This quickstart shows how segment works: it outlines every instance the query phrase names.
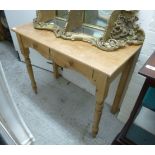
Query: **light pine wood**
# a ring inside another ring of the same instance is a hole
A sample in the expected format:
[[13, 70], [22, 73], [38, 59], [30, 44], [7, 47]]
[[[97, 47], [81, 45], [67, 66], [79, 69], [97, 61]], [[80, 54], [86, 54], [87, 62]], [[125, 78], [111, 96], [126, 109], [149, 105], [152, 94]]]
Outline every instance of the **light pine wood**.
[[102, 113], [102, 112], [104, 105], [104, 101], [108, 93], [109, 87], [109, 81], [108, 76], [105, 75], [98, 72], [95, 72], [94, 75], [93, 79], [96, 84], [96, 103], [94, 117], [93, 125], [92, 130], [92, 136], [95, 137], [96, 137], [97, 134], [99, 129], [99, 125]]
[[60, 77], [61, 75], [59, 72], [59, 67], [55, 62], [53, 58], [53, 53], [50, 48], [49, 52], [50, 51], [49, 55], [50, 59], [53, 63], [53, 74], [56, 79]]
[[87, 43], [80, 41], [73, 41], [56, 38], [54, 34], [51, 32], [44, 30], [38, 30], [34, 29], [32, 23], [21, 26], [15, 28], [13, 31], [24, 36], [28, 39], [30, 39], [36, 41], [40, 44], [50, 48], [53, 51], [57, 51], [61, 54], [66, 55], [72, 59], [73, 59], [94, 69], [100, 71], [105, 74], [111, 77], [118, 69], [128, 61], [130, 57], [131, 57], [137, 53], [138, 49], [142, 46], [130, 46], [120, 49], [116, 51], [110, 52], [103, 51]]
[[60, 75], [58, 70], [58, 66], [54, 61], [53, 64], [53, 70], [54, 76], [56, 79], [60, 77]]
[[31, 61], [29, 57], [29, 53], [30, 53], [28, 48], [25, 48], [22, 42], [20, 35], [16, 34], [17, 36], [18, 41], [20, 46], [21, 51], [24, 57], [27, 69], [31, 82], [32, 88], [37, 95], [37, 88], [34, 76], [32, 68]]
[[27, 37], [22, 36], [22, 43], [23, 43], [25, 48], [32, 48], [38, 51], [41, 55], [47, 59], [50, 59], [49, 55], [50, 51], [50, 48], [49, 47], [39, 43], [38, 42], [31, 39], [27, 39]]
[[77, 71], [84, 75], [86, 77], [90, 80], [92, 80], [93, 73], [93, 69], [90, 67], [84, 64], [83, 64], [75, 59], [71, 58], [68, 56], [61, 53], [55, 51], [55, 53], [54, 51], [51, 55], [51, 60], [55, 62], [58, 65], [64, 68], [72, 69]]
[[130, 72], [133, 66], [134, 57], [131, 57], [126, 63], [124, 66], [124, 68], [122, 72], [122, 73], [118, 86], [114, 100], [114, 101], [111, 108], [111, 112], [114, 114], [118, 112], [120, 108], [121, 104], [122, 96], [124, 93], [123, 93], [125, 90], [126, 84], [129, 77]]
[[103, 51], [86, 43], [78, 41], [72, 41], [60, 39], [55, 37], [53, 33], [48, 31], [42, 30], [38, 30], [34, 29], [32, 23], [24, 25], [11, 29], [16, 32], [20, 46], [26, 62], [27, 68], [31, 81], [34, 91], [37, 91], [37, 89], [32, 69], [31, 63], [29, 57], [29, 52], [28, 48], [31, 47], [35, 49], [43, 56], [48, 59], [53, 61], [53, 67], [55, 79], [59, 77], [58, 66], [67, 68], [75, 70], [82, 74], [90, 80], [96, 87], [96, 104], [93, 123], [92, 132], [93, 137], [96, 137], [99, 129], [99, 125], [101, 117], [105, 99], [107, 95], [109, 88], [110, 83], [119, 73], [123, 71], [123, 72], [116, 94], [115, 100], [112, 107], [112, 112], [118, 111], [120, 100], [122, 96], [125, 85], [126, 86], [127, 80], [130, 70], [130, 66], [134, 65], [130, 58], [134, 59], [138, 52], [141, 46], [130, 46], [118, 50], [113, 52], [109, 52]]

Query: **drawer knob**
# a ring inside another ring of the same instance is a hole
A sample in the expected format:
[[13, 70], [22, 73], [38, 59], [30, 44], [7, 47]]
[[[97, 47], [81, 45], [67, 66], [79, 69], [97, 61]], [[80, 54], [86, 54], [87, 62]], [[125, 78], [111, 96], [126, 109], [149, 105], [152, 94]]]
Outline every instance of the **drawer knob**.
[[67, 68], [72, 66], [73, 64], [73, 62], [71, 60], [70, 62], [66, 62], [64, 67], [66, 67]]
[[38, 47], [39, 46], [35, 43], [33, 43], [33, 48], [37, 49]]

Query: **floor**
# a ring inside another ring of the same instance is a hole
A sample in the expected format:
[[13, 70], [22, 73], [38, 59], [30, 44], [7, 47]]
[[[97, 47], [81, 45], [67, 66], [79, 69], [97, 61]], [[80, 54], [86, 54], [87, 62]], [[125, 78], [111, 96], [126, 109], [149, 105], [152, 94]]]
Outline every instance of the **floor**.
[[118, 120], [117, 121], [116, 115], [112, 115], [110, 112], [110, 108], [106, 103], [105, 105], [100, 125], [100, 130], [96, 138], [91, 138], [91, 129], [94, 110], [95, 104], [95, 97], [91, 95], [77, 86], [62, 78], [57, 79], [59, 80], [54, 79], [52, 73], [38, 68], [37, 67], [33, 67], [36, 80], [38, 88], [38, 95], [34, 94], [31, 88], [29, 79], [26, 71], [25, 64], [19, 61], [16, 56], [14, 49], [10, 43], [6, 42], [0, 42], [0, 59], [13, 96], [20, 111], [26, 123], [30, 129], [34, 136], [36, 140], [34, 144], [88, 144], [93, 145], [100, 144], [98, 145], [110, 144], [115, 137], [124, 125]]

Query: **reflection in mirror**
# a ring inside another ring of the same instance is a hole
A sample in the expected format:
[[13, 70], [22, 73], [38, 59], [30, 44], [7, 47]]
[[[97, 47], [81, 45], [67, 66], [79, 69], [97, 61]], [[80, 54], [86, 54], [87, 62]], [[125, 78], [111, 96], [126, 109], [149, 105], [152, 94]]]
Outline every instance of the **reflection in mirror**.
[[57, 19], [59, 18], [55, 18], [47, 22], [47, 24], [52, 24], [50, 25], [54, 24], [62, 28], [64, 27], [66, 22], [63, 20]]
[[83, 22], [81, 26], [82, 27], [79, 27], [75, 29], [74, 28], [72, 32], [81, 33], [82, 33], [92, 36], [96, 38], [102, 37], [104, 34], [104, 32], [108, 22], [109, 17], [110, 19], [110, 14], [113, 12], [110, 10], [85, 10], [83, 16], [84, 16], [83, 18]]
[[85, 13], [84, 19], [84, 23], [96, 26], [103, 27], [105, 28], [107, 26], [108, 20], [109, 19], [112, 12], [112, 10], [86, 10]]
[[[94, 30], [90, 28], [94, 28], [99, 29], [101, 30], [104, 30], [106, 27], [108, 23], [108, 21], [112, 12], [112, 10], [85, 10], [84, 12], [83, 21], [83, 25], [86, 26], [82, 28], [84, 32], [85, 30], [87, 34], [87, 32], [87, 31], [92, 31]], [[57, 10], [56, 13], [56, 19], [62, 20], [66, 21], [68, 18], [68, 10]], [[90, 32], [88, 34], [92, 34]], [[82, 32], [81, 29], [80, 32]], [[88, 26], [89, 28], [87, 28]]]
[[56, 13], [56, 17], [66, 20], [65, 19], [69, 18], [68, 17], [68, 10], [57, 10]]
[[65, 17], [64, 14], [64, 13], [68, 11], [65, 11], [65, 10], [61, 12], [60, 10], [59, 14], [61, 17], [59, 17], [57, 16], [58, 12], [54, 10], [40, 10], [36, 11], [36, 17], [33, 21], [34, 28], [42, 30], [48, 30], [53, 31], [59, 28], [59, 29], [61, 28], [62, 30], [65, 26], [66, 21], [62, 18], [61, 19], [62, 16]]
[[73, 32], [79, 33], [83, 33], [94, 37], [97, 38], [102, 37], [104, 33], [105, 32], [98, 29], [94, 29], [94, 28], [83, 25], [81, 27], [74, 30]]

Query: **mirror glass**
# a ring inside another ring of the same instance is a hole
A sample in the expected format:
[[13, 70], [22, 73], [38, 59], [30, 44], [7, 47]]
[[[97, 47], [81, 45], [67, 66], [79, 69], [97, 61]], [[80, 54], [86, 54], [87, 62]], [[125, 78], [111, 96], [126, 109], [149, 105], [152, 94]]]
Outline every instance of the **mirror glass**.
[[58, 18], [53, 18], [55, 19], [50, 20], [48, 23], [57, 25], [62, 28], [65, 27], [66, 21]]
[[109, 19], [112, 12], [112, 10], [86, 10], [85, 12], [84, 19], [85, 23], [90, 25], [99, 26], [97, 27], [105, 28], [107, 25], [108, 19]]
[[[104, 31], [107, 25], [109, 19], [112, 12], [112, 10], [86, 10], [85, 12], [84, 10], [84, 15], [83, 19], [84, 21], [80, 28], [73, 30], [73, 32], [82, 33], [93, 36], [99, 38], [97, 37], [102, 37], [104, 33]], [[56, 13], [56, 18], [53, 20], [51, 21], [53, 22], [59, 26], [62, 27], [66, 26], [65, 25], [65, 23], [68, 17], [68, 11], [66, 10], [57, 10]]]
[[58, 19], [66, 20], [68, 17], [68, 11], [66, 10], [57, 10], [56, 13], [56, 17], [60, 18]]
[[104, 33], [104, 31], [97, 29], [92, 28], [94, 27], [90, 27], [88, 26], [82, 25], [81, 27], [74, 30], [73, 32], [82, 33], [92, 36], [97, 37], [95, 38], [102, 37]]

